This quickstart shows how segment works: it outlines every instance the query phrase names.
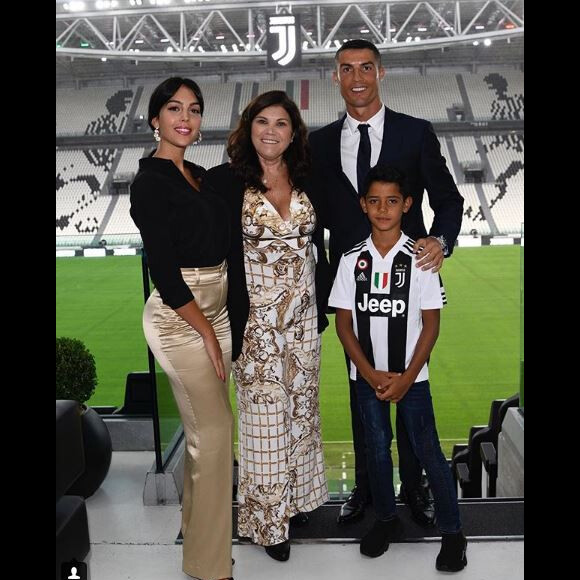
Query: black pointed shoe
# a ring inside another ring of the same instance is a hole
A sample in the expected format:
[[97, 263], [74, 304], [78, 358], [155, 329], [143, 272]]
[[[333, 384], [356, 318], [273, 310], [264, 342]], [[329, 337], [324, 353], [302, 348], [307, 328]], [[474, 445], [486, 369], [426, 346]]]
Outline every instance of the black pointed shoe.
[[402, 534], [402, 525], [398, 517], [397, 516], [387, 521], [376, 520], [369, 532], [361, 539], [360, 548], [360, 553], [370, 557], [378, 557], [388, 550], [390, 543], [401, 538]]
[[289, 559], [290, 551], [290, 544], [289, 539], [281, 543], [269, 546], [265, 546], [265, 550], [268, 555], [274, 559], [280, 561], [286, 561]]
[[414, 521], [420, 525], [425, 527], [434, 525], [435, 520], [434, 503], [429, 494], [428, 490], [421, 487], [408, 490], [402, 485], [399, 496], [401, 501], [407, 504], [411, 512], [411, 516]]
[[463, 569], [467, 564], [466, 551], [467, 541], [462, 530], [458, 532], [449, 534], [443, 533], [442, 536], [441, 549], [436, 559], [436, 569], [440, 571], [451, 572], [457, 572]]
[[309, 520], [309, 516], [305, 513], [299, 512], [290, 518], [290, 525], [294, 527], [302, 527], [308, 524]]
[[341, 506], [337, 521], [338, 524], [353, 522], [361, 518], [364, 514], [365, 508], [369, 501], [368, 497], [361, 492], [359, 488], [355, 486], [352, 491], [346, 502]]

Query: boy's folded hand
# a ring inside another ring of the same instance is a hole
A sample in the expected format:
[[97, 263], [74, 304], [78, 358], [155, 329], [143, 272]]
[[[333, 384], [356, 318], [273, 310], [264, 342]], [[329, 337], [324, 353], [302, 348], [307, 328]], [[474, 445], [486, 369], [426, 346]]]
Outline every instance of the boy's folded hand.
[[375, 370], [374, 373], [373, 380], [371, 384], [377, 393], [381, 393], [384, 392], [391, 386], [393, 379], [401, 375], [401, 373], [397, 373], [388, 371], [383, 371]]
[[387, 389], [381, 391], [377, 390], [376, 395], [378, 399], [385, 401], [385, 400], [396, 404], [404, 397], [413, 383], [405, 376], [397, 373], [391, 380]]

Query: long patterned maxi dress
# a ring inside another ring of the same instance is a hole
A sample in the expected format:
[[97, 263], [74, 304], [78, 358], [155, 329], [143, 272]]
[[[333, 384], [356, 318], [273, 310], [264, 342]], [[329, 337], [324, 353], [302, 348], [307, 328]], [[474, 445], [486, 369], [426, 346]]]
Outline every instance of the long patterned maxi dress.
[[291, 192], [290, 221], [284, 221], [265, 196], [255, 189], [245, 191], [242, 216], [246, 278], [250, 300], [250, 309], [241, 355], [233, 365], [239, 415], [239, 437], [238, 534], [260, 545], [272, 545], [288, 540], [289, 518], [299, 512], [313, 511], [328, 499], [320, 429], [319, 390], [320, 340], [317, 330], [317, 311], [315, 299], [315, 248], [311, 240], [316, 221], [314, 210], [307, 196], [296, 188]]

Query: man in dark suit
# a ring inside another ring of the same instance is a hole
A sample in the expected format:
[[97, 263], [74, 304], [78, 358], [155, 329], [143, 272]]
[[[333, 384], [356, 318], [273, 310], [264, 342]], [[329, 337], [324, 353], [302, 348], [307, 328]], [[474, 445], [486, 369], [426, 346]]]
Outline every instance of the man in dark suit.
[[[417, 267], [440, 271], [445, 256], [450, 256], [462, 222], [463, 200], [440, 152], [440, 146], [430, 122], [393, 111], [381, 103], [378, 84], [385, 74], [377, 47], [365, 40], [352, 40], [343, 44], [336, 53], [333, 80], [339, 87], [346, 106], [346, 114], [339, 120], [311, 133], [309, 137], [315, 172], [324, 203], [323, 220], [330, 233], [329, 247], [331, 272], [334, 278], [342, 254], [370, 235], [370, 224], [359, 203], [359, 193], [369, 168], [379, 163], [396, 165], [406, 174], [413, 200], [410, 210], [403, 216], [402, 230], [415, 241]], [[413, 518], [422, 525], [433, 524], [433, 507], [421, 483], [422, 469], [412, 450], [403, 422], [397, 415], [396, 430], [402, 498], [409, 505]], [[367, 470], [363, 427], [360, 418], [354, 382], [349, 379], [355, 467], [355, 486], [347, 501], [341, 508], [338, 523], [353, 521], [363, 515], [366, 504], [371, 501]], [[421, 208], [424, 189], [427, 189], [429, 203], [434, 212], [434, 219], [428, 236], [424, 223]]]

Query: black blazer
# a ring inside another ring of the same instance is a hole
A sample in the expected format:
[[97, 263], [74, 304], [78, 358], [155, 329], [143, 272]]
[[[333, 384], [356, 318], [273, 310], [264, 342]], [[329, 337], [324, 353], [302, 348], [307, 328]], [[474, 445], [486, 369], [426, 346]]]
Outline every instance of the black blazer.
[[[227, 256], [228, 268], [228, 294], [227, 301], [232, 333], [232, 360], [236, 360], [241, 352], [243, 337], [249, 313], [249, 298], [245, 274], [241, 217], [245, 186], [242, 180], [235, 175], [229, 163], [225, 163], [207, 171], [202, 184], [202, 191], [215, 193], [227, 202], [230, 211], [231, 225], [231, 246]], [[323, 229], [319, 216], [321, 211], [320, 202], [311, 183], [311, 177], [296, 185], [309, 197], [317, 216], [317, 226], [313, 235], [313, 241], [317, 249], [317, 259], [315, 275], [316, 296], [318, 315], [318, 332], [321, 333], [329, 324], [325, 313], [331, 284], [330, 270], [324, 246]]]
[[[440, 152], [440, 146], [431, 123], [425, 120], [399, 113], [385, 107], [384, 133], [378, 163], [395, 165], [405, 172], [409, 182], [413, 203], [408, 213], [403, 215], [402, 230], [413, 239], [427, 236], [421, 209], [424, 189], [428, 192], [429, 203], [434, 212], [434, 219], [429, 235], [443, 235], [447, 242], [450, 255], [460, 230], [463, 211], [463, 200]], [[341, 119], [311, 133], [309, 137], [317, 187], [322, 195], [323, 225], [330, 230], [330, 260], [332, 275], [336, 274], [341, 255], [363, 239], [369, 236], [371, 231], [370, 223], [361, 208], [357, 192], [341, 167], [341, 133], [346, 114]]]

